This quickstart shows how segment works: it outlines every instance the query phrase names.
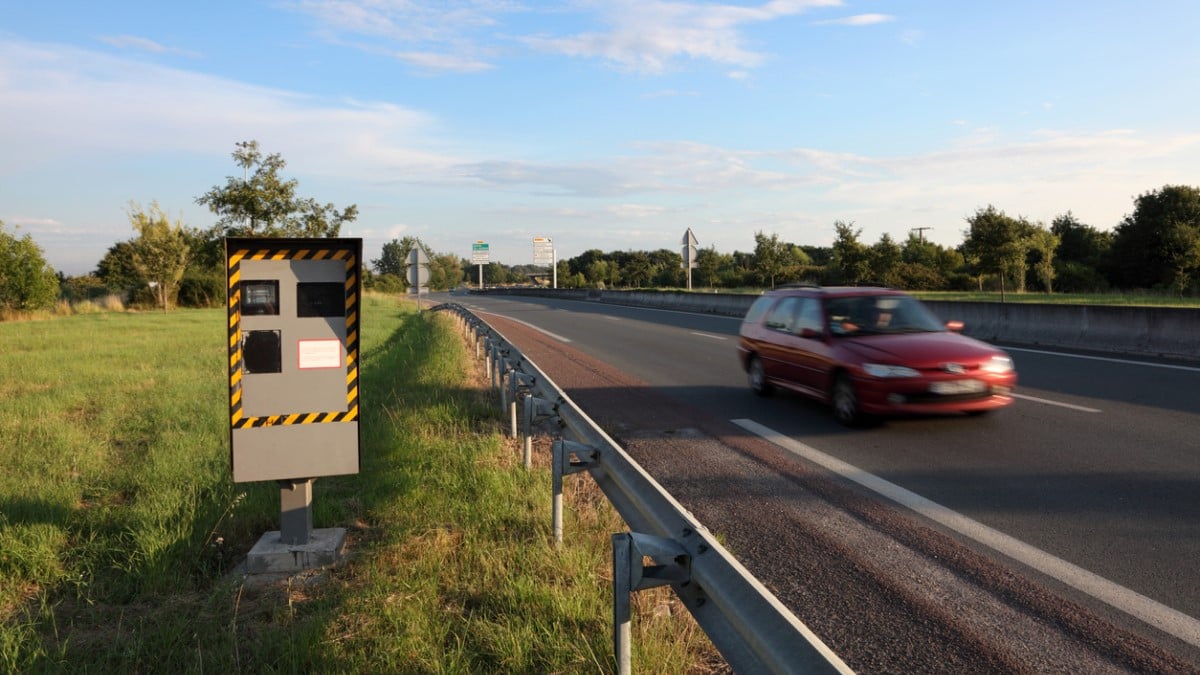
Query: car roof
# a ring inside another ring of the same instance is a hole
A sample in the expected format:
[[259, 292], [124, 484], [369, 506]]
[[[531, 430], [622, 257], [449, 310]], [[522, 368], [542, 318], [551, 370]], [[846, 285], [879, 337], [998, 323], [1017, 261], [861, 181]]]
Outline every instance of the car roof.
[[766, 295], [774, 296], [797, 295], [817, 295], [827, 297], [878, 296], [895, 295], [907, 295], [902, 291], [886, 287], [858, 286], [822, 286], [801, 284], [780, 286], [767, 292]]

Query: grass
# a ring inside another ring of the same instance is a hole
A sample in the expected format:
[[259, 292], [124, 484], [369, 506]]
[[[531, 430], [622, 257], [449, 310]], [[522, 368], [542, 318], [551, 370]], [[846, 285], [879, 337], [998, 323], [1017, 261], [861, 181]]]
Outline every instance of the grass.
[[[625, 528], [587, 479], [569, 479], [567, 541], [561, 548], [550, 543], [550, 479], [545, 455], [531, 473], [520, 467], [518, 443], [502, 436], [503, 422], [482, 384], [487, 382], [446, 316], [375, 297], [363, 303], [362, 471], [354, 476], [319, 478], [314, 487], [314, 526], [349, 528], [352, 556], [331, 570], [266, 583], [236, 573], [235, 566], [264, 531], [278, 528], [278, 488], [272, 483], [233, 484], [229, 474], [223, 311], [77, 314], [48, 320], [0, 323], [0, 521], [0, 672], [606, 672], [611, 670], [610, 534]], [[666, 590], [638, 593], [633, 657], [639, 672], [707, 672], [718, 661], [708, 641]]]

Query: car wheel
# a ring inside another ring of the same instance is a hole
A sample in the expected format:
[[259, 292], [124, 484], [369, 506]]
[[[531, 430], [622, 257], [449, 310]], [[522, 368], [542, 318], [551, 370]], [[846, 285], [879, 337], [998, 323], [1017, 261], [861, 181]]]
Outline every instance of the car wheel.
[[856, 427], [862, 425], [865, 419], [859, 407], [858, 397], [850, 378], [847, 374], [843, 373], [837, 376], [833, 385], [831, 397], [831, 403], [834, 415], [838, 422], [849, 427]]
[[759, 396], [767, 396], [771, 394], [773, 389], [766, 377], [765, 370], [759, 357], [751, 357], [748, 365], [749, 381], [752, 391]]

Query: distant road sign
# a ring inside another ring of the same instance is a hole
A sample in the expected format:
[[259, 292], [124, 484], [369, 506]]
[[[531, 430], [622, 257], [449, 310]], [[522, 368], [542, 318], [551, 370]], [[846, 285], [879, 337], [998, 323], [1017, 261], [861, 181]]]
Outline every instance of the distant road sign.
[[479, 241], [472, 244], [472, 264], [487, 264], [489, 261], [489, 244], [481, 241]]
[[692, 269], [697, 267], [698, 241], [690, 228], [688, 228], [683, 237], [681, 242], [682, 246], [682, 265], [683, 269]]
[[426, 289], [429, 279], [430, 274], [428, 257], [424, 250], [419, 246], [412, 248], [409, 254], [407, 267], [408, 279], [410, 286], [410, 293], [420, 293], [420, 291]]
[[533, 237], [533, 261], [535, 265], [551, 265], [555, 264], [554, 255], [553, 239], [546, 237]]

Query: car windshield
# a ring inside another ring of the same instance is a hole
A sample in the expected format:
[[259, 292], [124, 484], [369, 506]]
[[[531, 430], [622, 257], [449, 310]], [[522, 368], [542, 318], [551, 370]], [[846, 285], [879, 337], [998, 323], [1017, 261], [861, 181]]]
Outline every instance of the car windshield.
[[944, 331], [945, 327], [924, 305], [914, 298], [903, 295], [865, 295], [830, 298], [827, 302], [826, 308], [831, 333], [836, 336], [889, 334]]

